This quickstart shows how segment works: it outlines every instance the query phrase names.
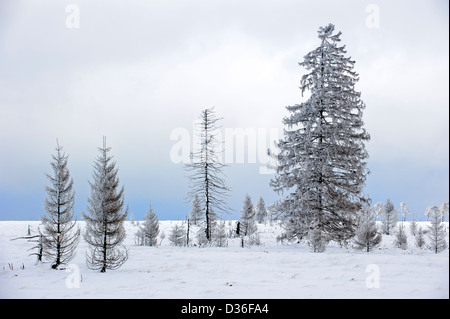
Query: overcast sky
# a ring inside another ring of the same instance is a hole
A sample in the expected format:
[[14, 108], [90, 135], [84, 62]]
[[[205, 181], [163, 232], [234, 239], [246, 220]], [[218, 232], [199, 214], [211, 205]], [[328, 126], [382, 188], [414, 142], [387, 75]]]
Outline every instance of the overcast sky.
[[[375, 203], [390, 198], [398, 209], [402, 201], [422, 219], [426, 207], [448, 201], [449, 185], [449, 30], [448, 1], [287, 1], [208, 0], [32, 1], [2, 0], [0, 7], [0, 219], [39, 219], [43, 213], [46, 179], [57, 138], [69, 157], [69, 168], [74, 181], [77, 214], [86, 209], [93, 164], [105, 135], [118, 167], [121, 184], [125, 186], [125, 201], [136, 218], [142, 218], [150, 202], [161, 219], [183, 219], [191, 208], [185, 199], [188, 189], [188, 179], [182, 163], [175, 163], [170, 154], [178, 140], [170, 140], [171, 133], [180, 128], [192, 133], [192, 125], [202, 109], [214, 106], [223, 130], [241, 128], [268, 133], [264, 137], [268, 142], [270, 129], [282, 129], [281, 119], [287, 114], [285, 106], [300, 103], [302, 99], [298, 86], [303, 70], [298, 64], [307, 53], [318, 46], [317, 29], [330, 23], [335, 24], [361, 78], [356, 88], [367, 106], [364, 115], [365, 126], [370, 134], [368, 166], [372, 173], [368, 178], [365, 191]], [[236, 210], [230, 217], [237, 218], [247, 191], [255, 203], [261, 194], [268, 205], [279, 198], [269, 187], [270, 174], [260, 174], [261, 162], [255, 163], [232, 163], [225, 170], [227, 184], [231, 189], [229, 205]]]

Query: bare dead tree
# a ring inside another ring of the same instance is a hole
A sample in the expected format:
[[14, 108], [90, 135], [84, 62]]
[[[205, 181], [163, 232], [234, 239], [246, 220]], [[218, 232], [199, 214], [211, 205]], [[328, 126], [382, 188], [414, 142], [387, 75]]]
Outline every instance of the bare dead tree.
[[36, 255], [37, 257], [37, 262], [41, 262], [43, 260], [44, 250], [44, 243], [46, 240], [45, 236], [44, 236], [40, 230], [38, 235], [32, 235], [14, 238], [10, 240], [12, 241], [20, 239], [25, 239], [29, 242], [32, 243], [36, 243], [36, 245], [27, 250], [31, 250], [36, 249], [36, 252], [30, 254], [29, 256]]
[[187, 171], [191, 172], [190, 181], [191, 189], [188, 194], [189, 198], [193, 198], [198, 197], [202, 203], [204, 211], [206, 227], [205, 228], [206, 238], [209, 242], [212, 238], [211, 216], [212, 212], [229, 212], [230, 209], [225, 201], [229, 189], [226, 185], [223, 172], [224, 164], [218, 159], [218, 154], [221, 150], [217, 135], [218, 131], [217, 123], [220, 119], [215, 116], [214, 108], [210, 108], [202, 111], [200, 121], [197, 125], [199, 146], [191, 153], [191, 162], [185, 166]]

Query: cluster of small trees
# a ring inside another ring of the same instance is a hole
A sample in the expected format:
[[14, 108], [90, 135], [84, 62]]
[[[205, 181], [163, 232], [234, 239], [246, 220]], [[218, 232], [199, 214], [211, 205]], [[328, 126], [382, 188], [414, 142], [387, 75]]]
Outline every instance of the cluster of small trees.
[[[267, 212], [263, 198], [260, 196], [256, 208], [253, 204], [249, 195], [247, 194], [244, 201], [240, 219], [236, 223], [234, 229], [227, 231], [224, 220], [217, 220], [216, 214], [212, 211], [209, 216], [210, 240], [206, 236], [206, 221], [203, 217], [203, 209], [198, 196], [195, 196], [191, 204], [191, 210], [188, 217], [180, 226], [179, 222], [172, 227], [168, 238], [172, 246], [208, 246], [223, 247], [227, 246], [229, 238], [240, 238], [242, 247], [251, 246], [260, 244], [260, 239], [257, 230], [257, 222], [262, 223], [266, 221], [267, 217]], [[144, 218], [143, 225], [140, 225], [135, 235], [135, 240], [138, 245], [150, 246], [154, 246], [158, 245], [157, 240], [159, 233], [159, 221], [157, 215], [150, 206]], [[161, 234], [162, 240], [166, 234]]]
[[[415, 215], [410, 213], [405, 203], [400, 203], [400, 211], [395, 208], [391, 200], [387, 199], [385, 203], [378, 203], [372, 207], [366, 206], [359, 215], [354, 238], [349, 243], [356, 249], [371, 252], [381, 244], [383, 235], [394, 236], [394, 246], [405, 250], [408, 246], [405, 222], [408, 215], [412, 215], [409, 222], [409, 231], [414, 238], [416, 247], [429, 249], [437, 253], [445, 249], [447, 245], [445, 239], [446, 231], [442, 222], [448, 214], [448, 203], [443, 203], [439, 209], [435, 206], [428, 208], [425, 214], [430, 223], [425, 229], [419, 228]], [[188, 218], [180, 224], [176, 223], [171, 229], [168, 238], [172, 246], [207, 246], [226, 247], [229, 238], [239, 238], [241, 247], [261, 245], [261, 241], [258, 231], [257, 223], [264, 223], [267, 219], [267, 212], [263, 198], [259, 197], [258, 204], [254, 206], [250, 197], [246, 193], [241, 211], [240, 219], [227, 231], [225, 225], [225, 221], [218, 221], [215, 214], [211, 214], [211, 241], [207, 240], [205, 230], [205, 220], [200, 216], [203, 210], [197, 197], [192, 201], [191, 210]], [[141, 225], [136, 233], [136, 242], [138, 245], [157, 246], [157, 237], [160, 232], [158, 217], [150, 206]], [[313, 232], [307, 241], [313, 252], [324, 251], [327, 242], [318, 234]], [[161, 240], [165, 238], [165, 234], [161, 234]]]
[[[395, 236], [394, 244], [399, 248], [403, 249], [407, 249], [408, 245], [405, 223], [408, 214], [411, 214], [407, 206], [404, 202], [400, 203], [401, 208], [400, 212], [395, 208], [390, 199], [387, 199], [385, 203], [378, 203], [372, 207], [366, 207], [360, 215], [359, 223], [354, 241], [355, 248], [359, 249], [363, 249], [368, 252], [372, 250], [381, 243], [382, 234]], [[415, 241], [415, 245], [420, 248], [427, 248], [437, 253], [442, 251], [448, 246], [445, 240], [446, 232], [443, 222], [448, 212], [448, 202], [444, 202], [440, 207], [434, 206], [427, 208], [425, 214], [430, 223], [425, 230], [418, 226], [415, 214], [413, 214], [409, 223], [409, 230]], [[378, 217], [381, 221], [381, 225], [377, 228], [376, 221]], [[397, 225], [399, 221], [399, 214], [401, 217], [400, 225]]]

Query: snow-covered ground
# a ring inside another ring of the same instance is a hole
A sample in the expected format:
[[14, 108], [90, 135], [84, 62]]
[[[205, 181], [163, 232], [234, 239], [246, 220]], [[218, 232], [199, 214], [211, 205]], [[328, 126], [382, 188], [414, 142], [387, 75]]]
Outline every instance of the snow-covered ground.
[[[281, 231], [278, 226], [258, 224], [262, 246], [241, 249], [239, 239], [230, 239], [227, 247], [171, 247], [168, 237], [171, 228], [177, 221], [160, 221], [160, 228], [166, 235], [159, 247], [136, 246], [134, 235], [138, 227], [126, 221], [127, 236], [125, 244], [129, 250], [129, 260], [118, 270], [101, 273], [88, 269], [85, 262], [86, 243], [81, 239], [77, 249], [77, 254], [67, 269], [52, 270], [49, 263], [36, 264], [36, 257], [28, 255], [33, 251], [26, 251], [34, 245], [22, 239], [10, 241], [14, 238], [27, 235], [27, 229], [30, 224], [32, 234], [36, 234], [40, 221], [0, 221], [0, 298], [183, 298], [195, 299], [212, 298], [274, 298], [278, 299], [303, 298], [449, 298], [449, 250], [436, 254], [430, 251], [416, 248], [413, 238], [408, 229], [408, 249], [404, 250], [394, 247], [394, 236], [384, 236], [380, 248], [370, 253], [329, 245], [324, 253], [312, 253], [305, 243], [295, 244], [277, 243], [276, 237]], [[227, 220], [226, 227], [233, 227]], [[447, 237], [448, 244], [448, 223], [446, 223]], [[78, 222], [82, 228], [84, 222]]]

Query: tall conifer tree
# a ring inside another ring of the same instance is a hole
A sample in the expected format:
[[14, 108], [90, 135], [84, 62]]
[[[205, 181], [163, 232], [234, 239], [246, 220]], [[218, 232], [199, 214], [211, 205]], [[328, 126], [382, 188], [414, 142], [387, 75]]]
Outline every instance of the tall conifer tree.
[[76, 247], [78, 243], [80, 232], [79, 228], [75, 229], [74, 213], [73, 209], [74, 207], [75, 197], [73, 189], [73, 181], [70, 177], [70, 174], [67, 166], [68, 162], [68, 157], [62, 151], [63, 147], [57, 142], [56, 155], [52, 155], [53, 162], [51, 164], [53, 170], [53, 174], [46, 174], [49, 180], [51, 185], [46, 187], [47, 196], [45, 199], [45, 207], [46, 215], [42, 215], [43, 233], [45, 240], [42, 240], [42, 250], [46, 259], [52, 262], [52, 268], [56, 269], [59, 265], [67, 263], [74, 257]]
[[320, 46], [307, 54], [299, 65], [308, 71], [301, 79], [301, 93], [309, 92], [310, 96], [305, 102], [286, 107], [290, 114], [282, 120], [285, 126], [284, 137], [277, 143], [278, 151], [276, 169], [277, 174], [270, 183], [275, 191], [286, 196], [277, 205], [278, 211], [285, 223], [286, 230], [289, 236], [301, 238], [314, 229], [316, 235], [321, 232], [327, 240], [345, 241], [354, 235], [358, 213], [369, 200], [363, 193], [367, 173], [366, 162], [368, 155], [364, 143], [369, 140], [369, 135], [363, 127], [362, 113], [365, 105], [354, 87], [358, 80], [358, 75], [353, 71], [354, 61], [345, 56], [345, 46], [339, 46], [341, 32], [334, 33], [334, 25], [319, 28]]
[[91, 195], [88, 201], [88, 214], [82, 213], [86, 222], [86, 230], [84, 238], [89, 245], [90, 250], [86, 260], [89, 268], [103, 272], [107, 269], [115, 270], [124, 264], [128, 257], [127, 249], [121, 244], [126, 236], [124, 225], [128, 212], [128, 208], [124, 211], [124, 187], [119, 188], [119, 179], [117, 175], [118, 171], [116, 164], [108, 154], [111, 148], [106, 146], [106, 136], [103, 139], [103, 147], [99, 149], [100, 154], [94, 164], [93, 181], [89, 183], [91, 187]]

